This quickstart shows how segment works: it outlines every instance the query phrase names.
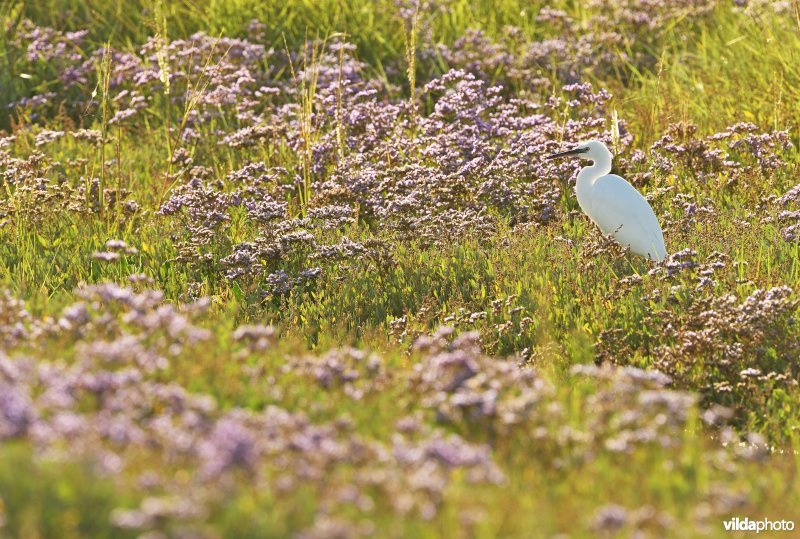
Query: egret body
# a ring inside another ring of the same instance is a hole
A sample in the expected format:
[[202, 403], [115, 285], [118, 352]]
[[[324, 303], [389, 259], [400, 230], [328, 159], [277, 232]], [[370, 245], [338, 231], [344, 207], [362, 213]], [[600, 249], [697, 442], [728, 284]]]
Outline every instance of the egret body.
[[666, 257], [666, 251], [662, 231], [654, 211], [643, 196], [629, 183], [619, 176], [611, 174], [612, 156], [605, 144], [596, 140], [580, 144], [571, 150], [549, 156], [548, 159], [569, 156], [576, 156], [594, 162], [591, 166], [584, 167], [578, 174], [576, 185], [577, 200], [582, 210], [600, 229], [604, 235], [611, 235], [620, 245], [630, 248], [631, 252], [654, 261], [661, 261]]

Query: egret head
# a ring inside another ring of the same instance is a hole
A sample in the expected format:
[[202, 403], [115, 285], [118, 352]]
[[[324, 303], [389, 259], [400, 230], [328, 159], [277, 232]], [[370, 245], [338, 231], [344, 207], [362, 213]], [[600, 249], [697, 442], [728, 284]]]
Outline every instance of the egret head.
[[551, 159], [569, 156], [577, 156], [583, 159], [591, 160], [596, 163], [610, 163], [612, 156], [606, 145], [602, 142], [597, 140], [591, 140], [578, 145], [573, 149], [548, 156], [547, 159]]

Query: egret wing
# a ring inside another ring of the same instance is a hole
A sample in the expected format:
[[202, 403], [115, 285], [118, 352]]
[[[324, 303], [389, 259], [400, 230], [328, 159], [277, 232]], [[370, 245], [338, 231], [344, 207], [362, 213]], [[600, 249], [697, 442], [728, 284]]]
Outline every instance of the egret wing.
[[594, 183], [590, 194], [591, 208], [587, 213], [605, 235], [610, 235], [623, 246], [629, 247], [633, 253], [655, 260], [662, 260], [666, 255], [663, 234], [655, 214], [647, 201], [632, 185], [617, 175], [610, 174], [598, 178]]

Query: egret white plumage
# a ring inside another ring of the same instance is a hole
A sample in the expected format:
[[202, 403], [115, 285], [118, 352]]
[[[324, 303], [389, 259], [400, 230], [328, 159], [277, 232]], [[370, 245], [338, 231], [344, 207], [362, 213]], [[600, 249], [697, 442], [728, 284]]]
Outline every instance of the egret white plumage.
[[666, 257], [666, 251], [662, 231], [655, 213], [645, 198], [629, 183], [621, 177], [610, 173], [612, 162], [612, 155], [604, 143], [595, 140], [580, 144], [571, 150], [548, 156], [547, 159], [574, 156], [593, 161], [593, 165], [582, 168], [577, 177], [576, 192], [578, 202], [582, 210], [600, 229], [604, 235], [609, 235], [624, 247], [629, 247], [631, 252], [654, 261], [661, 261]]

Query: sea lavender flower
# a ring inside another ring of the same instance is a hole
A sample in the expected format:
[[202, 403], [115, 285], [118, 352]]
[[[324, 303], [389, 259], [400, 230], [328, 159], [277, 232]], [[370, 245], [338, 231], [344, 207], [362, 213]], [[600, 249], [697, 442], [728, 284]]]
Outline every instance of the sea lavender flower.
[[50, 143], [61, 138], [65, 135], [65, 132], [63, 131], [43, 130], [36, 135], [35, 140], [36, 146], [42, 146], [46, 144]]

